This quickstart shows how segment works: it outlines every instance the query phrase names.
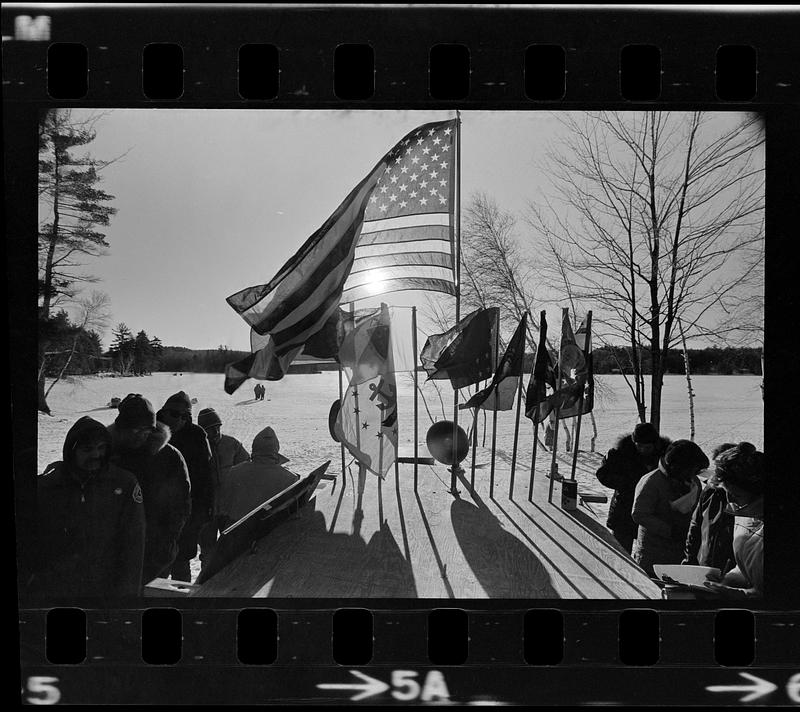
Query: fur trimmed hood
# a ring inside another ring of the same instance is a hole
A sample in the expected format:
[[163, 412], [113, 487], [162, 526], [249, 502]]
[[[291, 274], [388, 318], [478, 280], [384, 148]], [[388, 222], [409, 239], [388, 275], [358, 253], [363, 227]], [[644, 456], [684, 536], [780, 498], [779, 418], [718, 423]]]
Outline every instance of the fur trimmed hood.
[[[617, 450], [626, 451], [635, 450], [635, 445], [631, 433], [619, 436], [613, 447]], [[666, 449], [671, 443], [671, 439], [665, 436], [659, 436], [657, 443], [657, 451], [660, 455], [664, 453]]]
[[[141, 451], [150, 456], [154, 455], [164, 448], [170, 441], [172, 434], [170, 428], [165, 424], [157, 421], [156, 424]], [[119, 427], [114, 423], [106, 427], [112, 439], [112, 451], [119, 451], [120, 442], [119, 437]]]

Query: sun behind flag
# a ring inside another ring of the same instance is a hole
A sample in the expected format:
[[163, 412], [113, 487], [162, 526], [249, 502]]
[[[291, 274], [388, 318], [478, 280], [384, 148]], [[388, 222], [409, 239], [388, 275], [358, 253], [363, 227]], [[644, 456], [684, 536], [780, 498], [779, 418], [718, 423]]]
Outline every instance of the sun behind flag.
[[[258, 334], [272, 336], [269, 352], [247, 364], [240, 362], [232, 371], [231, 385], [246, 372], [252, 377], [265, 378], [266, 374], [253, 370], [266, 367], [276, 359], [283, 365], [299, 354], [299, 349], [323, 327], [341, 303], [400, 289], [423, 289], [455, 294], [452, 226], [454, 169], [451, 154], [457, 121], [451, 120], [425, 124], [411, 131], [389, 151], [351, 192], [337, 209], [268, 283], [244, 289], [228, 297], [227, 301]], [[356, 259], [358, 276], [348, 281]]]
[[490, 410], [495, 409], [499, 411], [510, 410], [513, 406], [523, 369], [527, 316], [527, 312], [523, 317], [514, 333], [500, 362], [490, 385], [475, 394], [465, 403], [459, 405], [459, 409], [478, 408]]

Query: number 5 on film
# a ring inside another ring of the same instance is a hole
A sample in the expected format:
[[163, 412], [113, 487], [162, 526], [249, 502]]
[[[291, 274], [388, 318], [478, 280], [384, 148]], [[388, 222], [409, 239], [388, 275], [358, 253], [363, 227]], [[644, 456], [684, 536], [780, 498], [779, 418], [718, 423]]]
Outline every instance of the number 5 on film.
[[25, 702], [29, 704], [42, 705], [48, 705], [57, 704], [61, 698], [61, 692], [58, 686], [59, 679], [55, 677], [43, 676], [32, 676], [27, 679], [26, 689], [24, 690]]

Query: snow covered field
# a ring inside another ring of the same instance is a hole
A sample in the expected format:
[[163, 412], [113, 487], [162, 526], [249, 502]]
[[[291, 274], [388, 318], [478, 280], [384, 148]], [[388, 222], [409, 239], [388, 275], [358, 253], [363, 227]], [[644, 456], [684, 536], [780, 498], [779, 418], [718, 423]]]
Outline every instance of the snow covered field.
[[[326, 373], [289, 375], [279, 382], [266, 382], [267, 400], [258, 403], [253, 397], [251, 381], [230, 397], [222, 389], [222, 374], [158, 373], [148, 377], [82, 377], [58, 383], [48, 398], [53, 416], [38, 415], [38, 453], [39, 473], [51, 462], [60, 458], [65, 433], [78, 418], [86, 414], [107, 425], [113, 421], [118, 411], [106, 406], [112, 397], [122, 398], [129, 393], [142, 393], [158, 410], [170, 395], [182, 389], [197, 400], [193, 414], [206, 407], [215, 407], [223, 422], [223, 431], [240, 439], [248, 449], [256, 432], [270, 424], [279, 436], [282, 451], [298, 471], [309, 470], [326, 459], [339, 460], [339, 449], [328, 433], [328, 415], [332, 402], [338, 398], [338, 373]], [[696, 442], [708, 452], [722, 441], [750, 440], [760, 449], [763, 445], [763, 406], [759, 376], [731, 376], [695, 376]], [[598, 433], [595, 445], [597, 452], [605, 452], [619, 435], [630, 431], [636, 422], [635, 407], [622, 375], [598, 376], [610, 394], [599, 398], [595, 410]], [[662, 432], [673, 439], [689, 437], [689, 418], [685, 378], [675, 375], [666, 377], [663, 397]], [[439, 420], [452, 417], [452, 392], [446, 382], [441, 387], [441, 400], [432, 381], [423, 385], [424, 400], [419, 398], [419, 438], [423, 442], [432, 417]], [[400, 440], [410, 444], [413, 440], [413, 386], [410, 374], [398, 374]], [[498, 413], [498, 449], [511, 454], [514, 429], [514, 411]], [[530, 456], [532, 424], [522, 416], [518, 456], [524, 463]], [[588, 450], [592, 429], [588, 418], [583, 419], [581, 450]], [[459, 417], [461, 424], [469, 424], [471, 416], [462, 411]], [[491, 439], [491, 412], [487, 419], [487, 446]], [[479, 416], [479, 438], [483, 431], [483, 419]]]
[[[48, 463], [61, 459], [62, 444], [69, 427], [84, 414], [108, 425], [116, 418], [117, 410], [107, 406], [111, 398], [139, 392], [149, 399], [157, 411], [168, 397], [181, 389], [197, 401], [192, 414], [207, 406], [215, 408], [223, 421], [223, 431], [241, 440], [249, 451], [254, 435], [267, 425], [272, 426], [279, 437], [282, 453], [291, 459], [287, 467], [302, 475], [330, 458], [332, 472], [340, 471], [340, 446], [329, 436], [328, 413], [339, 392], [337, 372], [326, 373], [289, 375], [279, 382], [266, 382], [267, 400], [255, 401], [250, 381], [229, 397], [224, 391], [222, 374], [158, 373], [148, 377], [80, 377], [57, 384], [48, 400], [53, 416], [38, 414], [38, 470], [41, 474]], [[763, 406], [759, 376], [697, 376], [692, 379], [695, 395], [696, 442], [709, 454], [716, 443], [748, 440], [763, 449]], [[588, 453], [592, 431], [591, 421], [585, 417], [582, 424], [581, 451], [577, 475], [580, 491], [611, 494], [592, 477], [601, 457], [620, 435], [630, 431], [636, 423], [635, 406], [622, 376], [606, 375], [597, 378], [604, 384], [594, 412], [598, 430], [594, 454]], [[662, 432], [673, 439], [689, 437], [689, 415], [685, 377], [667, 375], [663, 395]], [[419, 398], [419, 441], [423, 443], [432, 418], [441, 420], [452, 418], [452, 391], [446, 381], [440, 388], [441, 398], [433, 382], [421, 385], [424, 398]], [[413, 382], [410, 374], [398, 374], [400, 446], [413, 446]], [[514, 430], [514, 411], [498, 413], [497, 453], [498, 467], [510, 467]], [[530, 421], [521, 416], [516, 475], [527, 479], [531, 456], [532, 428]], [[607, 504], [590, 505], [603, 525], [607, 514]], [[490, 447], [492, 418], [489, 412], [486, 421], [486, 447]], [[471, 416], [462, 410], [458, 421], [467, 428], [471, 422]], [[560, 473], [568, 473], [568, 459], [562, 451]], [[483, 418], [479, 416], [479, 444], [483, 434]], [[539, 449], [539, 459], [551, 456]], [[200, 568], [196, 560], [192, 569]], [[469, 456], [464, 466], [469, 469]]]

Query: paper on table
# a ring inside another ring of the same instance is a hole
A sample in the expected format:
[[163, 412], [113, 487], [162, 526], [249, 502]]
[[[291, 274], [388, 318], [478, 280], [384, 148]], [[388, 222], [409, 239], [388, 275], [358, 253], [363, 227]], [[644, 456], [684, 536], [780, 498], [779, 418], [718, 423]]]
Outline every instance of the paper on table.
[[678, 565], [674, 564], [664, 565], [655, 564], [653, 568], [657, 578], [666, 581], [670, 583], [675, 582], [686, 585], [703, 586], [708, 579], [708, 574], [712, 574], [712, 580], [719, 580], [721, 573], [718, 568], [704, 566], [688, 565]]

